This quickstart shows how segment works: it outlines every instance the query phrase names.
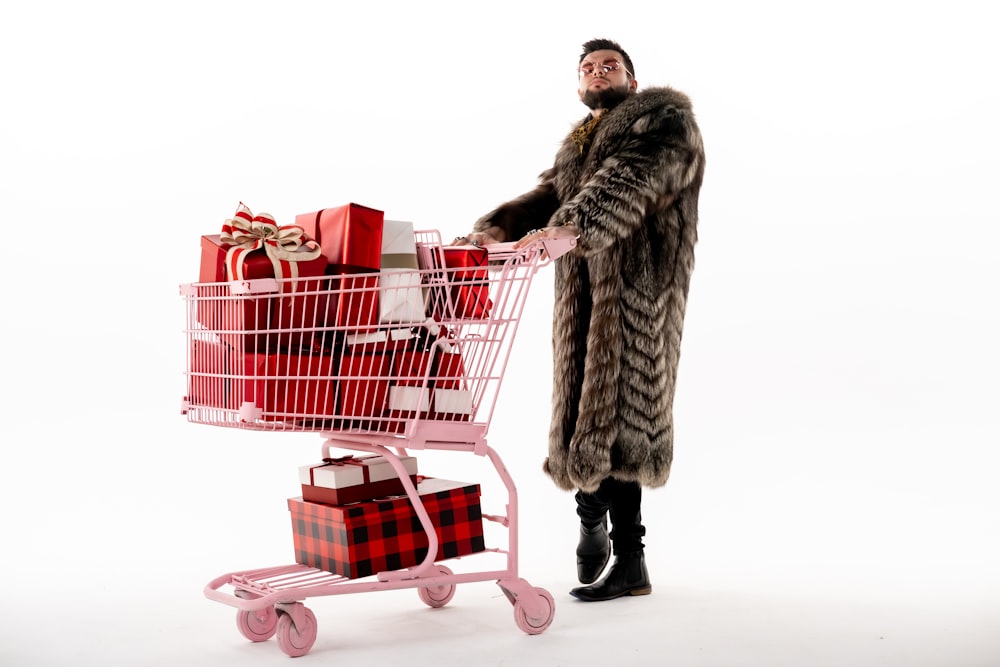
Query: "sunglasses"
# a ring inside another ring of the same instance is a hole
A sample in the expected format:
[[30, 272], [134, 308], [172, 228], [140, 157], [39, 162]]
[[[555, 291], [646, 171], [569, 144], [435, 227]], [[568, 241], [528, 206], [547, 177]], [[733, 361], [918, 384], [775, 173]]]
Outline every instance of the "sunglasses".
[[585, 60], [580, 63], [578, 70], [578, 74], [580, 78], [594, 76], [599, 70], [602, 74], [606, 75], [621, 69], [625, 71], [630, 76], [631, 74], [624, 66], [621, 62], [615, 59], [609, 59], [600, 64]]

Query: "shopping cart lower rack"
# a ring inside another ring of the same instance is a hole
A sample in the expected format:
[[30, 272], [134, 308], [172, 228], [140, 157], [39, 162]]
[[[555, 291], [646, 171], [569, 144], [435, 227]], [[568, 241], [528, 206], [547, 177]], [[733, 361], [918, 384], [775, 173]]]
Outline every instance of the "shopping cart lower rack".
[[[429, 607], [446, 606], [459, 583], [495, 581], [513, 606], [516, 627], [529, 634], [543, 633], [554, 619], [554, 599], [545, 589], [531, 585], [518, 574], [518, 499], [516, 485], [497, 451], [487, 444], [488, 429], [511, 348], [532, 280], [538, 270], [572, 248], [576, 239], [540, 241], [516, 250], [513, 243], [446, 248], [435, 231], [415, 233], [420, 269], [326, 275], [321, 278], [269, 279], [181, 285], [186, 307], [187, 391], [181, 412], [193, 423], [251, 430], [312, 433], [323, 437], [322, 458], [332, 460], [335, 448], [380, 455], [392, 466], [426, 537], [426, 553], [416, 565], [354, 577], [301, 562], [223, 574], [205, 585], [205, 596], [236, 608], [239, 632], [255, 643], [277, 636], [278, 645], [290, 656], [306, 655], [317, 637], [316, 615], [302, 603], [311, 597], [412, 588]], [[440, 544], [437, 527], [403, 461], [410, 450], [439, 450], [485, 457], [492, 465], [507, 494], [505, 515], [483, 514], [481, 518], [505, 529], [507, 543], [483, 549], [501, 557], [506, 567], [459, 573], [436, 561]]]

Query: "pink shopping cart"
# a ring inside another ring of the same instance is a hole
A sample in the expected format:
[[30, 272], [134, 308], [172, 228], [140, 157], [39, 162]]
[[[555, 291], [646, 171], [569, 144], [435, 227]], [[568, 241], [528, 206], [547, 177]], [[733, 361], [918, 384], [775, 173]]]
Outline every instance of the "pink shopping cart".
[[[458, 583], [495, 581], [513, 606], [516, 627], [529, 634], [543, 633], [554, 619], [554, 599], [545, 589], [531, 585], [518, 574], [518, 505], [516, 485], [497, 451], [487, 444], [489, 426], [510, 352], [532, 280], [538, 270], [575, 246], [575, 239], [540, 241], [515, 251], [512, 243], [460, 248], [444, 246], [437, 231], [415, 232], [419, 268], [292, 279], [265, 279], [181, 285], [181, 294], [186, 304], [187, 390], [181, 410], [191, 423], [250, 430], [311, 433], [321, 435], [323, 461], [336, 460], [334, 448], [383, 456], [405, 491], [394, 499], [407, 505], [420, 527], [413, 565], [396, 568], [382, 560], [371, 574], [343, 573], [297, 548], [297, 563], [222, 574], [204, 586], [205, 597], [237, 608], [237, 628], [247, 639], [260, 643], [276, 635], [280, 648], [291, 657], [306, 655], [317, 637], [316, 616], [303, 603], [306, 598], [414, 587], [423, 603], [438, 608], [451, 601]], [[404, 463], [413, 449], [461, 452], [488, 459], [506, 491], [505, 514], [477, 514], [507, 537], [499, 546], [483, 544], [457, 557], [475, 559], [480, 551], [497, 554], [507, 567], [457, 573], [439, 561], [449, 559], [437, 511], [428, 511], [428, 497]]]

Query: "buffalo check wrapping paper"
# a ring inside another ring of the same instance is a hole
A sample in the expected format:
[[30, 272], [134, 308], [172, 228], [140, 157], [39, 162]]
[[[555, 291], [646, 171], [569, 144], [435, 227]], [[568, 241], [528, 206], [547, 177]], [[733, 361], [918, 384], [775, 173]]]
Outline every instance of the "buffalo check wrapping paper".
[[[350, 578], [362, 578], [382, 572], [412, 567], [423, 561], [428, 551], [427, 535], [408, 497], [403, 495], [339, 506], [306, 502], [301, 497], [287, 499], [291, 517], [296, 562]], [[442, 560], [484, 551], [485, 547], [479, 485], [428, 477], [418, 477], [417, 491], [435, 529], [439, 545], [435, 560]]]

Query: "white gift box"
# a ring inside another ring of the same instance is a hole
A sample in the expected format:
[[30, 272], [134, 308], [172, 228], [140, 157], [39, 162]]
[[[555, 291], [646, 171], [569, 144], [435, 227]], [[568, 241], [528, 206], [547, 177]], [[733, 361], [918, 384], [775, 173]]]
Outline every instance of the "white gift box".
[[[299, 467], [299, 479], [301, 484], [332, 488], [343, 488], [398, 478], [393, 466], [382, 455], [347, 456], [340, 459], [334, 459], [333, 463], [319, 463]], [[417, 459], [412, 456], [399, 456], [409, 476], [417, 474]]]
[[384, 220], [383, 226], [379, 283], [379, 319], [381, 323], [404, 322], [423, 322], [426, 318], [424, 296], [421, 284], [413, 224], [409, 222], [389, 220]]
[[473, 410], [473, 404], [471, 391], [462, 389], [444, 389], [438, 388], [433, 391], [434, 412], [441, 416], [454, 415], [471, 415]]
[[352, 346], [359, 345], [395, 342], [412, 339], [416, 337], [414, 333], [409, 329], [403, 329], [396, 328], [392, 329], [380, 329], [372, 332], [348, 335], [346, 339], [347, 344]]
[[[407, 493], [403, 482], [387, 459], [379, 455], [368, 455], [325, 459], [322, 463], [300, 467], [299, 472], [303, 501], [333, 505], [342, 505]], [[400, 456], [400, 460], [414, 485], [417, 480], [417, 463], [414, 457]]]
[[389, 388], [388, 406], [389, 410], [408, 411], [426, 413], [429, 408], [430, 400], [430, 393], [427, 388], [416, 386], [395, 385]]

